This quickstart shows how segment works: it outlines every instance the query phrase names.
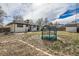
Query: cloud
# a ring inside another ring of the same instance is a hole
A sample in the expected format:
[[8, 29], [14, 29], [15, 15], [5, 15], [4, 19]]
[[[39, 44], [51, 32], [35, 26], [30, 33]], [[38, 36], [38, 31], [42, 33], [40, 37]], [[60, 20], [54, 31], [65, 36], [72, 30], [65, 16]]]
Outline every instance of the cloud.
[[40, 6], [37, 6], [36, 10], [35, 7], [33, 11], [31, 11], [27, 16], [26, 14], [26, 18], [30, 18], [37, 19], [42, 17], [46, 18], [45, 17], [49, 18], [53, 18], [52, 19], [56, 17], [58, 14], [62, 13], [62, 10], [64, 12], [68, 5], [66, 4], [54, 4], [50, 3], [52, 4], [47, 3], [49, 4], [44, 4]]
[[62, 19], [66, 18], [67, 17], [73, 16], [75, 14], [79, 13], [79, 5], [75, 4], [73, 6], [69, 6], [68, 10], [64, 13], [62, 15], [61, 14], [59, 18]]
[[54, 21], [51, 22], [55, 23], [57, 22], [60, 23], [69, 23], [73, 21], [77, 21], [78, 23], [79, 19], [79, 4], [73, 4], [69, 5], [69, 6], [66, 11], [59, 16], [59, 18]]
[[[30, 6], [31, 6], [31, 3], [28, 3], [28, 4], [24, 4], [25, 3], [21, 4], [21, 3], [1, 3], [0, 6], [2, 6], [2, 8], [7, 14], [8, 17], [4, 18], [4, 23], [8, 23], [11, 22], [13, 20], [13, 16], [20, 15], [24, 16], [24, 14], [27, 14], [28, 13], [28, 11], [31, 11], [29, 10], [31, 7]], [[29, 7], [30, 7], [30, 8]], [[27, 13], [26, 12], [27, 12]]]
[[78, 22], [79, 18], [79, 14], [75, 14], [75, 15], [62, 19], [57, 19], [54, 21], [52, 21], [52, 23], [56, 23], [65, 24], [73, 22], [71, 21], [76, 21], [77, 20]]
[[[5, 10], [8, 15], [9, 16], [12, 16], [10, 17], [8, 17], [6, 20], [6, 21], [10, 22], [7, 20], [14, 20], [12, 18], [13, 16], [18, 15], [22, 15], [24, 17], [24, 21], [25, 20], [29, 18], [33, 19], [35, 21], [39, 18], [43, 18], [41, 17], [45, 18], [46, 17], [53, 20], [50, 21], [56, 20], [55, 19], [59, 18], [59, 16], [65, 12], [69, 7], [70, 6], [74, 4], [62, 3], [64, 4], [60, 3], [46, 3], [42, 4], [28, 3], [22, 3], [24, 4], [20, 3], [2, 3], [4, 4], [0, 4], [3, 8], [4, 12]], [[5, 23], [6, 23], [6, 22], [5, 21]]]

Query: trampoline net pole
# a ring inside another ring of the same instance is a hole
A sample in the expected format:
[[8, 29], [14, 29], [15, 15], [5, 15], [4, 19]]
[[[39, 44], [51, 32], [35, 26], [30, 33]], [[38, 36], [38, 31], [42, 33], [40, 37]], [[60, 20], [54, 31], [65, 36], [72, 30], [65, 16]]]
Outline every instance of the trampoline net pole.
[[43, 38], [43, 27], [42, 29], [42, 40]]

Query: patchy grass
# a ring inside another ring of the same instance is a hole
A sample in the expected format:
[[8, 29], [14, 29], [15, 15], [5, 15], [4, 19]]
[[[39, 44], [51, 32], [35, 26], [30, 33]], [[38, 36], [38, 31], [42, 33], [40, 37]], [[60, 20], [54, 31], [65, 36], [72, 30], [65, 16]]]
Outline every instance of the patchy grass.
[[35, 35], [41, 35], [41, 32], [26, 32], [28, 33], [24, 33], [24, 38], [28, 38]]
[[[57, 34], [59, 35], [57, 36], [64, 39], [58, 40], [53, 42], [47, 41], [44, 40], [44, 41], [40, 39], [40, 35], [42, 34], [38, 34], [39, 32], [36, 33], [36, 34], [35, 33], [31, 34], [30, 38], [28, 39], [27, 40], [25, 36], [24, 41], [26, 41], [31, 44], [39, 48], [44, 50], [53, 55], [79, 55], [79, 36], [78, 38], [79, 34], [79, 33], [73, 33], [61, 31], [60, 30]], [[37, 36], [33, 36], [35, 35], [36, 35]], [[27, 35], [26, 33], [25, 35]]]
[[79, 33], [73, 33], [69, 32], [59, 31], [58, 33], [58, 37], [64, 38], [63, 39], [63, 41], [67, 43], [69, 43], [75, 45], [79, 45]]
[[74, 33], [62, 31], [58, 31], [57, 33], [59, 37], [61, 37], [65, 39], [72, 40], [77, 40], [75, 39], [79, 40], [79, 33]]
[[24, 36], [24, 35], [20, 33], [16, 33], [12, 35], [1, 35], [0, 38], [0, 55], [5, 56], [38, 56], [39, 54], [39, 56], [43, 55], [46, 56], [44, 53], [40, 52], [33, 48], [25, 44], [18, 41], [18, 40], [22, 40]]
[[21, 43], [17, 41], [13, 43], [8, 43], [10, 42], [2, 44], [0, 46], [0, 55], [13, 56], [28, 56], [41, 55], [39, 56], [44, 55], [46, 55], [38, 51], [33, 48], [28, 46], [28, 45]]
[[79, 33], [73, 33], [61, 31], [58, 31], [57, 35], [58, 33], [58, 37], [62, 38], [64, 38], [53, 42], [44, 40], [42, 40], [40, 36], [41, 36], [41, 32], [35, 32], [21, 33], [16, 33], [12, 35], [6, 35], [0, 36], [0, 55], [25, 55], [23, 56], [28, 55], [29, 56], [30, 55], [34, 56], [37, 55], [41, 56], [42, 55], [46, 55], [38, 51], [33, 48], [28, 46], [29, 45], [23, 44], [25, 43], [18, 42], [18, 40], [22, 40], [29, 43], [30, 44], [40, 49], [49, 53], [49, 54], [56, 55], [74, 55], [78, 56], [79, 54]]
[[57, 52], [56, 55], [79, 55], [79, 33], [73, 33], [61, 31], [60, 30], [57, 34], [59, 35], [57, 36], [64, 39], [62, 39], [58, 40], [52, 43], [52, 44], [48, 47]]

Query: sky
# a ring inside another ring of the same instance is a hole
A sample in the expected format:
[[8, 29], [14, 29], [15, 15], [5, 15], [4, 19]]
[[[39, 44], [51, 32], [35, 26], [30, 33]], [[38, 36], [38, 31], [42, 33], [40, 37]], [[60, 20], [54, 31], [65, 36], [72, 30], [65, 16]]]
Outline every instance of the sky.
[[4, 20], [5, 25], [6, 24], [12, 21], [13, 20], [13, 16], [15, 16], [19, 15], [23, 16], [24, 20], [31, 19], [35, 22], [35, 20], [36, 22], [38, 18], [48, 18], [48, 19], [50, 22], [53, 21], [65, 19], [71, 17], [72, 18], [74, 18], [70, 16], [76, 15], [74, 13], [75, 9], [76, 11], [76, 6], [75, 8], [76, 4], [72, 3], [3, 3], [1, 4], [0, 2], [0, 6], [2, 6], [2, 9], [6, 12], [8, 17], [5, 17]]
[[68, 11], [66, 11], [62, 14], [59, 16], [59, 18], [51, 22], [56, 23], [58, 23], [56, 22], [66, 24], [70, 23], [75, 22], [79, 23], [79, 4], [74, 4], [76, 5], [70, 5], [70, 7], [66, 10]]

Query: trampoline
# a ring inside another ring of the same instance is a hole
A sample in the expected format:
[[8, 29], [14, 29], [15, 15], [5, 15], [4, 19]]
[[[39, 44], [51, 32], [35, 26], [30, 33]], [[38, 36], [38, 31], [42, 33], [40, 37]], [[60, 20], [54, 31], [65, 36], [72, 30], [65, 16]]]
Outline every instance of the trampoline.
[[42, 31], [42, 35], [41, 36], [42, 40], [43, 40], [56, 41], [57, 39], [57, 30], [56, 26], [52, 26], [47, 25], [43, 26]]

